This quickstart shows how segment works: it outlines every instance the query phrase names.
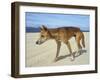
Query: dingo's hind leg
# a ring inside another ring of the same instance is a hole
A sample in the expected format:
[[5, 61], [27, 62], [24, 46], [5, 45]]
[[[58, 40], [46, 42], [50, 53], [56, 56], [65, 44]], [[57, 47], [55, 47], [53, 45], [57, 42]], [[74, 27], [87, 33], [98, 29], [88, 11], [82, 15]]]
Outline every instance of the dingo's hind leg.
[[82, 47], [80, 43], [81, 43], [82, 35], [81, 31], [80, 33], [79, 31], [76, 36], [76, 40], [78, 47], [78, 51], [77, 52], [79, 56], [81, 53]]

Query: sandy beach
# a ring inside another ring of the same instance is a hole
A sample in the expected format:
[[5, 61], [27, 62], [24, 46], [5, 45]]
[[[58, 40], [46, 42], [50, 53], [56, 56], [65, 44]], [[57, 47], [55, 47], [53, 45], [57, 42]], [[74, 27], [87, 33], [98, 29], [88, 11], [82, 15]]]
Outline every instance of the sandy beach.
[[[26, 65], [24, 66], [28, 67], [47, 66], [53, 66], [68, 65], [82, 65], [89, 64], [89, 32], [84, 32], [85, 38], [85, 43], [86, 47], [84, 49], [83, 47], [82, 54], [78, 56], [77, 57], [77, 53], [74, 61], [71, 61], [68, 48], [67, 47], [63, 42], [60, 50], [59, 56], [57, 61], [54, 61], [56, 54], [57, 46], [55, 41], [53, 40], [49, 40], [44, 43], [41, 45], [36, 45], [36, 41], [37, 41], [39, 37], [39, 33], [26, 33], [26, 36], [25, 49], [26, 47], [25, 51], [26, 49], [25, 53], [26, 51], [25, 56], [25, 61], [26, 59], [25, 63]], [[73, 38], [70, 39], [70, 42], [73, 53], [74, 53], [78, 50], [75, 40], [74, 36]]]

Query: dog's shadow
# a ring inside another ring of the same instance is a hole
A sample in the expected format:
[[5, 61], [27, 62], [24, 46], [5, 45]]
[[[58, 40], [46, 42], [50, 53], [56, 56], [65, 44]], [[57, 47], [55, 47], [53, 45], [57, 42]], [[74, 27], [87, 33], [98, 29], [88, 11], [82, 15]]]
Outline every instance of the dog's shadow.
[[[78, 56], [82, 55], [82, 54], [87, 52], [87, 50], [80, 50], [78, 55], [77, 56], [77, 51], [73, 52], [74, 57], [78, 57]], [[54, 61], [56, 62], [65, 58], [71, 56], [69, 53], [68, 55], [60, 56]]]

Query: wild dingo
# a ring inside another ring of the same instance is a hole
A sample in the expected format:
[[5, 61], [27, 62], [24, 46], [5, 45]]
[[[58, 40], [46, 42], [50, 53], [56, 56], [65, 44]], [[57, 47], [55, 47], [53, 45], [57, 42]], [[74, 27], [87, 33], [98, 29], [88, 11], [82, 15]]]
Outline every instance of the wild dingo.
[[85, 35], [81, 32], [80, 28], [74, 27], [62, 27], [53, 29], [49, 29], [44, 25], [43, 24], [40, 28], [40, 37], [36, 42], [36, 44], [40, 44], [39, 45], [50, 39], [54, 39], [55, 40], [57, 44], [57, 48], [56, 59], [54, 60], [57, 60], [57, 56], [58, 57], [61, 45], [61, 42], [65, 43], [67, 46], [69, 50], [71, 56], [71, 60], [74, 60], [74, 56], [72, 52], [71, 47], [69, 42], [70, 38], [75, 37], [76, 43], [77, 41], [78, 49], [78, 53], [80, 49], [81, 51], [82, 47], [80, 43], [82, 39], [82, 43], [83, 47], [85, 47], [84, 36]]

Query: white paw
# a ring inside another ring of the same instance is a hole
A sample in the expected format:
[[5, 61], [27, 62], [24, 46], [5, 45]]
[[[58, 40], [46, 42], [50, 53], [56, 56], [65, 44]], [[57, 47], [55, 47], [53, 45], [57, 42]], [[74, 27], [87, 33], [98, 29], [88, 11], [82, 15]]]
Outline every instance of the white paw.
[[70, 57], [71, 61], [74, 61], [75, 57], [74, 59], [74, 56], [72, 56]]

